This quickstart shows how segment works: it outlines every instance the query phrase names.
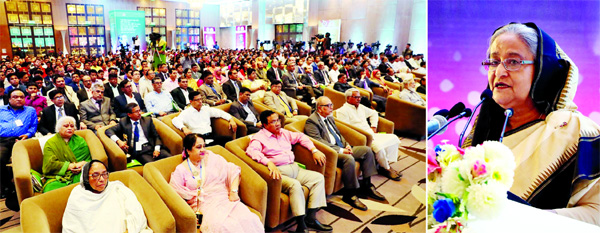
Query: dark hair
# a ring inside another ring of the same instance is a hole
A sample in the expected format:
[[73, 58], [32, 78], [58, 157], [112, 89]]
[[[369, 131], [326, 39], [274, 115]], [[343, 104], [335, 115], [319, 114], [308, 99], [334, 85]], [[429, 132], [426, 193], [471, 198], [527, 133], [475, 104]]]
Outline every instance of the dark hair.
[[247, 92], [248, 92], [252, 93], [250, 89], [246, 87], [241, 87], [239, 91], [240, 94]]
[[273, 80], [275, 81], [271, 82], [271, 86], [279, 84], [283, 83], [282, 82], [278, 80]]
[[121, 89], [125, 88], [125, 85], [130, 81], [127, 79], [122, 80], [118, 85], [118, 88]]
[[8, 79], [11, 80], [9, 79], [13, 76], [15, 76], [19, 79], [18, 75], [17, 74], [13, 72], [14, 73], [9, 73], [7, 76]]
[[204, 81], [207, 77], [211, 76], [215, 77], [214, 76], [210, 71], [206, 70], [202, 73], [202, 78]]
[[[84, 165], [82, 170], [81, 177], [81, 182], [82, 182], [84, 187], [86, 190], [94, 192], [95, 190], [91, 186], [89, 182], [89, 171], [94, 163], [99, 163], [103, 165], [107, 171], [108, 173], [108, 169], [106, 165], [102, 162], [98, 160], [94, 159]], [[108, 183], [108, 178], [106, 181], [107, 185]]]
[[154, 84], [156, 80], [160, 80], [162, 83], [162, 79], [160, 77], [156, 76], [152, 79], [152, 84]]
[[63, 95], [65, 94], [60, 91], [56, 89], [53, 90], [48, 93], [48, 95], [51, 100], [54, 99], [57, 94], [63, 94]]
[[109, 74], [108, 79], [117, 78], [118, 78], [118, 75], [114, 74]]
[[64, 77], [62, 76], [58, 76], [54, 78], [53, 82], [56, 83], [59, 78], [63, 79], [64, 81]]
[[38, 88], [36, 83], [33, 81], [31, 81], [27, 83], [26, 87], [29, 88], [30, 86], [34, 86], [34, 87]]
[[193, 100], [195, 96], [200, 95], [201, 95], [201, 93], [197, 91], [191, 91], [190, 93], [189, 91], [188, 97], [191, 102]]
[[133, 109], [134, 108], [140, 106], [136, 103], [130, 103], [128, 104], [127, 104], [125, 108], [126, 108], [126, 112], [127, 114], [132, 113]]
[[35, 76], [28, 81], [32, 82], [43, 81], [43, 78], [42, 78], [38, 76]]
[[233, 70], [234, 71], [238, 71], [234, 69], [230, 69], [232, 70], [229, 70], [228, 75], [232, 75]]
[[97, 71], [95, 69], [91, 69], [89, 72], [90, 76], [92, 73], [96, 73], [97, 75]]
[[191, 68], [185, 68], [183, 72], [183, 74], [185, 74], [189, 71], [191, 71]]
[[190, 150], [192, 150], [197, 140], [197, 138], [201, 138], [201, 136], [197, 134], [194, 133], [186, 135], [183, 140], [183, 145], [185, 154], [184, 159], [187, 159], [189, 156], [187, 151]]
[[266, 110], [262, 112], [261, 111], [260, 118], [260, 122], [264, 123], [263, 124], [263, 126], [269, 123], [268, 118], [269, 117], [274, 114], [276, 114], [276, 113], [270, 110]]

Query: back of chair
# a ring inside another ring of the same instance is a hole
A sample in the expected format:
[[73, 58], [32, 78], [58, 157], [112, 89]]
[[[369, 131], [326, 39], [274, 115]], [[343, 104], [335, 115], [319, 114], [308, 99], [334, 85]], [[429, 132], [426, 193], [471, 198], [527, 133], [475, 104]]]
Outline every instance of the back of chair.
[[346, 98], [344, 93], [336, 91], [331, 87], [326, 87], [324, 90], [324, 96], [328, 97], [332, 102], [333, 106], [333, 110], [335, 110], [339, 108], [345, 103], [346, 103]]
[[174, 130], [161, 121], [153, 117], [153, 122], [158, 133], [161, 138], [163, 145], [169, 148], [171, 155], [181, 154], [183, 150], [183, 138]]
[[405, 101], [401, 99], [396, 95], [391, 95], [387, 98], [386, 107], [386, 111], [385, 118], [393, 122], [394, 122], [394, 130], [415, 134], [421, 136], [425, 136], [426, 124], [426, 107], [418, 105]]
[[182, 138], [186, 137], [185, 136], [185, 134], [180, 130], [175, 127], [172, 122], [173, 118], [177, 117], [180, 113], [180, 112], [176, 113], [173, 113], [165, 116], [160, 120], [164, 123], [174, 131]]
[[97, 130], [97, 134], [109, 158], [108, 167], [109, 171], [118, 171], [127, 169], [127, 160], [126, 153], [113, 141], [106, 134], [106, 130], [114, 126], [110, 125], [108, 126], [104, 126]]

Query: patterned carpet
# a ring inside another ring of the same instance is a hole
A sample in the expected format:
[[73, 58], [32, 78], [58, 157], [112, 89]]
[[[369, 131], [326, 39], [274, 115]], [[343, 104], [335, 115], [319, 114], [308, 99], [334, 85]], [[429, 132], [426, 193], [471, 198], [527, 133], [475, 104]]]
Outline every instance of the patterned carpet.
[[[319, 212], [317, 216], [320, 222], [332, 225], [335, 232], [425, 232], [425, 218], [426, 214], [425, 207], [422, 203], [425, 198], [425, 149], [426, 145], [425, 140], [417, 141], [407, 138], [401, 138], [398, 161], [392, 164], [393, 168], [403, 174], [401, 181], [394, 181], [379, 175], [373, 176], [372, 181], [378, 191], [387, 197], [387, 202], [361, 199], [370, 209], [365, 211], [355, 209], [341, 201], [341, 195], [335, 194], [328, 197], [328, 206]], [[6, 208], [4, 199], [0, 199], [0, 232], [22, 232], [20, 224], [20, 213], [12, 211]], [[274, 232], [285, 232], [295, 229], [295, 224], [290, 223], [278, 227]]]

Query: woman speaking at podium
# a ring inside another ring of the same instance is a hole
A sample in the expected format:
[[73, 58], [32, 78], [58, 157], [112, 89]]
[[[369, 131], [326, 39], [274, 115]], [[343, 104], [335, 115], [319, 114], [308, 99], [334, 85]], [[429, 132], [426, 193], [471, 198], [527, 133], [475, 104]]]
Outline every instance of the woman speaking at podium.
[[577, 106], [573, 101], [578, 83], [578, 69], [571, 59], [567, 56], [553, 39], [533, 23], [511, 23], [496, 30], [491, 37], [486, 60], [482, 63], [488, 71], [488, 88], [493, 91], [493, 101], [487, 101], [483, 104], [472, 131], [465, 142], [465, 146], [476, 145], [488, 140], [499, 140], [505, 120], [505, 109], [513, 108], [514, 112], [513, 116], [509, 118], [503, 143], [514, 152], [516, 165], [514, 183], [510, 191], [535, 207], [600, 226], [600, 186], [599, 182], [600, 170], [600, 127], [594, 122], [577, 111]]

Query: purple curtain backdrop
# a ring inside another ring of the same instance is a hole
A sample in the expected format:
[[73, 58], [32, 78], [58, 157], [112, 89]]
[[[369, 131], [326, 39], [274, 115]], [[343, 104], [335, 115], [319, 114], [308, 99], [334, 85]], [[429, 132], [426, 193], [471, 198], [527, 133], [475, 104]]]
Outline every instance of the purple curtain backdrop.
[[[428, 1], [428, 8], [428, 113], [428, 120], [439, 109], [450, 109], [456, 102], [462, 102], [469, 108], [473, 109], [480, 99], [480, 94], [487, 86], [487, 72], [480, 64], [485, 58], [489, 38], [495, 29], [511, 22], [533, 22], [552, 37], [579, 68], [580, 77], [576, 96], [574, 100], [580, 112], [600, 125], [600, 1]], [[451, 144], [458, 145], [459, 134], [466, 122], [466, 118], [452, 123], [444, 134], [435, 136], [428, 143], [429, 150], [446, 138]], [[470, 131], [470, 126], [466, 134]]]

